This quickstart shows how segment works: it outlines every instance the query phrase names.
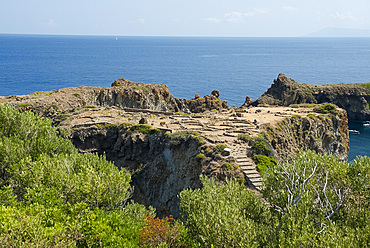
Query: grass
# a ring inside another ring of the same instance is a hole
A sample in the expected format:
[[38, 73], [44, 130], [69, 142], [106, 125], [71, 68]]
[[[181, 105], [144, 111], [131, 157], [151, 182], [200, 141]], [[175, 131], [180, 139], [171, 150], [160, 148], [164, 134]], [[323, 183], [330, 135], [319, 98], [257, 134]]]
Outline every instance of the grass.
[[142, 124], [138, 124], [131, 126], [130, 131], [131, 132], [137, 132], [145, 134], [147, 134], [151, 131], [152, 127], [150, 125]]
[[214, 149], [214, 152], [218, 153], [222, 153], [226, 147], [227, 148], [229, 147], [223, 144], [219, 144], [221, 145], [217, 145]]

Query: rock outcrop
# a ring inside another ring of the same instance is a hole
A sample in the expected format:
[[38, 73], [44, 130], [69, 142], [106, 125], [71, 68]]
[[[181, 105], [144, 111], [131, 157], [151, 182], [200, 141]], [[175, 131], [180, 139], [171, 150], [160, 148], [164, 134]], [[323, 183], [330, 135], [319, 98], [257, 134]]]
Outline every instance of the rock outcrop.
[[318, 104], [327, 102], [332, 103], [346, 110], [348, 114], [348, 118], [352, 120], [370, 120], [370, 109], [369, 105], [370, 101], [370, 84], [364, 83], [333, 84], [323, 85], [315, 85], [300, 83], [298, 83], [292, 79], [288, 78], [283, 74], [281, 73], [268, 90], [257, 100], [251, 103], [252, 106], [273, 105], [288, 106], [292, 104]]
[[348, 122], [347, 116], [344, 110], [338, 109], [332, 113], [323, 115], [321, 114], [314, 114], [312, 113], [305, 117], [302, 117], [298, 115], [293, 115], [292, 118], [287, 118], [273, 125], [266, 128], [266, 138], [272, 146], [274, 150], [274, 155], [278, 160], [283, 161], [289, 160], [291, 158], [296, 154], [303, 150], [312, 150], [319, 154], [332, 154], [344, 161], [348, 160], [349, 145]]
[[220, 94], [220, 92], [216, 90], [214, 90], [210, 95], [206, 95], [203, 97], [199, 97], [198, 93], [193, 100], [192, 99], [188, 100], [184, 99], [184, 105], [189, 112], [194, 113], [199, 113], [211, 110], [217, 110], [226, 109], [228, 108], [227, 101], [222, 100], [219, 98]]
[[112, 83], [112, 87], [86, 87], [84, 86], [59, 89], [47, 92], [36, 92], [29, 95], [21, 96], [0, 97], [0, 103], [9, 103], [16, 107], [26, 110], [30, 110], [36, 113], [44, 115], [46, 117], [53, 117], [58, 112], [68, 111], [82, 107], [101, 106], [106, 106], [124, 108], [143, 109], [156, 111], [173, 112], [198, 113], [213, 110], [228, 109], [227, 102], [218, 98], [219, 92], [214, 90], [211, 95], [188, 100], [175, 98], [169, 91], [168, 85], [160, 84], [148, 84], [132, 82], [126, 79], [119, 79]]

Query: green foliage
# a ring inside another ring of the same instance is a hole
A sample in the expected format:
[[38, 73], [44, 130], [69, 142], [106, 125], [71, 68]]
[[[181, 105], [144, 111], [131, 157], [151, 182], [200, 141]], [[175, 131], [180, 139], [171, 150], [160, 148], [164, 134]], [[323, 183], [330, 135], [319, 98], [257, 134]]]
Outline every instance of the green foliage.
[[229, 146], [222, 144], [217, 145], [214, 149], [214, 152], [218, 153], [222, 153], [226, 147], [227, 149], [228, 147]]
[[317, 111], [317, 112], [322, 113], [331, 113], [337, 108], [331, 104], [328, 103], [328, 104], [323, 105], [318, 108]]
[[185, 190], [180, 193], [180, 209], [184, 226], [188, 229], [189, 235], [194, 245], [201, 247], [247, 247], [251, 246], [255, 247], [259, 244], [264, 244], [264, 235], [268, 229], [266, 227], [270, 223], [271, 217], [267, 208], [252, 192], [245, 190], [245, 186], [240, 184], [235, 180], [228, 181], [222, 185], [202, 175], [200, 178], [203, 185], [202, 189], [191, 189]]
[[253, 158], [254, 161], [256, 162], [257, 168], [261, 175], [264, 176], [268, 168], [272, 168], [276, 166], [277, 162], [277, 161], [275, 158], [266, 156], [264, 155], [254, 155]]
[[249, 134], [241, 133], [239, 135], [238, 133], [237, 139], [240, 140], [245, 141], [243, 142], [248, 142], [252, 140], [253, 139]]
[[3, 247], [139, 247], [140, 239], [139, 240], [140, 231], [144, 226], [144, 215], [153, 215], [153, 209], [146, 210], [142, 205], [136, 204], [129, 204], [123, 209], [108, 212], [100, 209], [91, 210], [82, 203], [70, 206], [65, 206], [56, 204], [49, 206], [37, 204], [27, 205], [19, 203], [13, 206], [4, 206], [0, 208], [0, 246]]
[[130, 132], [139, 132], [144, 134], [148, 134], [152, 128], [150, 125], [142, 124], [137, 124], [130, 127]]
[[72, 94], [72, 95], [79, 98], [81, 96], [79, 95], [81, 94], [76, 93]]
[[148, 93], [149, 93], [149, 89], [145, 88], [147, 87], [142, 87], [141, 85], [140, 89], [145, 92]]
[[206, 156], [202, 153], [199, 153], [196, 157], [198, 161], [199, 162], [200, 162], [204, 159], [205, 159]]
[[272, 150], [270, 146], [266, 140], [262, 138], [258, 137], [257, 138], [256, 137], [252, 146], [252, 150], [254, 154], [259, 155], [271, 156], [272, 154]]
[[311, 119], [316, 119], [316, 115], [310, 113], [306, 115], [308, 116], [306, 117], [309, 117]]
[[370, 89], [370, 83], [365, 83], [361, 84], [361, 86], [365, 87]]
[[200, 134], [196, 132], [192, 131], [181, 131], [183, 132], [167, 133], [166, 134], [167, 138], [169, 139], [169, 143], [172, 145], [179, 145], [189, 140], [193, 139], [197, 140], [197, 146], [199, 146], [203, 144], [204, 142], [204, 138], [200, 136]]
[[[264, 197], [276, 211], [274, 215], [278, 217], [276, 242], [282, 247], [302, 246], [317, 247], [344, 246], [348, 242], [354, 247], [361, 247], [369, 242], [369, 208], [356, 209], [356, 202], [362, 205], [359, 195], [355, 192], [356, 185], [360, 185], [361, 192], [365, 192], [362, 183], [358, 184], [351, 176], [363, 170], [367, 171], [365, 164], [369, 165], [368, 161], [356, 161], [356, 166], [350, 166], [331, 155], [319, 156], [309, 150], [297, 156], [292, 163], [281, 164], [271, 169], [267, 175], [262, 192]], [[359, 180], [364, 182], [364, 175], [360, 173]], [[361, 232], [362, 236], [355, 235], [357, 231]], [[369, 201], [362, 198], [365, 203]]]
[[115, 167], [113, 163], [109, 162], [103, 157], [92, 154], [74, 154], [66, 155], [62, 154], [51, 157], [44, 155], [36, 162], [31, 162], [26, 160], [22, 160], [19, 167], [15, 177], [13, 178], [12, 183], [17, 189], [19, 193], [30, 188], [37, 189], [37, 192], [42, 192], [48, 189], [55, 189], [56, 194], [66, 203], [75, 204], [79, 202], [84, 202], [91, 208], [95, 208], [114, 209], [122, 206], [129, 196], [130, 182], [130, 175], [124, 171]]
[[22, 104], [18, 104], [17, 107], [22, 108], [29, 106], [31, 106], [27, 103], [20, 103]]
[[157, 128], [155, 129], [151, 129], [149, 132], [149, 134], [156, 134], [161, 133], [161, 130]]
[[291, 117], [294, 119], [300, 119], [301, 117], [301, 116], [297, 114], [293, 114]]
[[232, 170], [233, 168], [233, 166], [229, 163], [225, 163], [220, 167], [225, 169], [228, 170]]
[[23, 159], [24, 160], [36, 161], [44, 154], [48, 156], [53, 156], [59, 154], [66, 154], [77, 153], [77, 151], [69, 140], [60, 137], [55, 128], [51, 127], [51, 121], [46, 119], [44, 120], [39, 116], [35, 115], [31, 112], [25, 112], [21, 113], [8, 105], [0, 105], [0, 186], [9, 183], [9, 179], [14, 175], [14, 170], [16, 170], [19, 162]]
[[79, 154], [70, 141], [62, 138], [55, 128], [51, 127], [51, 121], [43, 119], [29, 112], [20, 113], [9, 106], [0, 105], [0, 159], [1, 171], [0, 200], [0, 247], [138, 247], [140, 242], [140, 231], [144, 226], [144, 216], [154, 215], [154, 208], [146, 210], [144, 206], [133, 203], [126, 205], [126, 201], [131, 191], [129, 174], [115, 167], [113, 163], [107, 161], [104, 157], [92, 154]]
[[120, 127], [118, 128], [127, 129], [133, 125], [132, 123], [122, 123], [118, 126]]

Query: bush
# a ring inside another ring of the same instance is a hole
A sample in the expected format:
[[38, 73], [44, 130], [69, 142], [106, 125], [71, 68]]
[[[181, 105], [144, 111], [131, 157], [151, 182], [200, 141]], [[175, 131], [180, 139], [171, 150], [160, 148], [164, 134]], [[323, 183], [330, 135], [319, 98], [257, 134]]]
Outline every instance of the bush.
[[214, 148], [214, 152], [218, 153], [222, 153], [226, 147], [227, 148], [229, 147], [223, 144], [220, 144], [218, 145]]
[[266, 156], [264, 155], [254, 155], [253, 158], [257, 166], [257, 170], [260, 172], [261, 176], [264, 176], [268, 168], [272, 168], [276, 166], [277, 162], [275, 158]]
[[252, 150], [254, 154], [259, 155], [263, 155], [268, 156], [272, 155], [272, 150], [270, 146], [265, 139], [261, 138], [255, 138], [255, 140], [252, 146]]
[[329, 103], [321, 106], [317, 109], [316, 108], [317, 112], [322, 113], [331, 113], [337, 108], [331, 104], [330, 105]]
[[199, 162], [200, 162], [204, 159], [205, 159], [206, 156], [202, 153], [199, 153], [196, 157], [198, 161]]
[[156, 218], [152, 216], [145, 216], [144, 223], [145, 227], [141, 230], [140, 239], [140, 245], [144, 247], [172, 247], [179, 242], [180, 237], [181, 233], [181, 226], [177, 221], [176, 223], [171, 215], [162, 219]]
[[229, 163], [225, 163], [220, 167], [225, 169], [228, 170], [232, 170], [233, 168], [233, 166]]
[[130, 195], [130, 184], [131, 178], [129, 174], [123, 170], [119, 170], [112, 162], [108, 162], [105, 158], [94, 154], [77, 154], [67, 155], [59, 155], [51, 157], [44, 155], [38, 161], [31, 163], [25, 160], [21, 161], [15, 176], [13, 178], [12, 183], [20, 195], [29, 188], [34, 189], [38, 192], [42, 192], [48, 189], [55, 190], [56, 196], [61, 198], [66, 203], [75, 204], [79, 202], [84, 202], [91, 208], [96, 208], [113, 209], [122, 207]]
[[191, 189], [185, 190], [180, 193], [180, 209], [182, 218], [184, 225], [187, 229], [193, 244], [198, 244], [199, 247], [243, 247], [256, 246], [260, 240], [269, 228], [267, 223], [270, 223], [271, 217], [265, 205], [257, 199], [256, 195], [248, 190], [245, 190], [245, 186], [239, 183], [235, 180], [231, 180], [222, 185], [204, 176], [200, 177], [203, 186], [202, 189]]
[[247, 142], [251, 141], [253, 138], [249, 135], [244, 133], [240, 133], [239, 135], [238, 133], [237, 139], [240, 140]]
[[142, 124], [137, 124], [130, 127], [130, 132], [139, 132], [144, 134], [148, 134], [152, 128], [150, 125]]

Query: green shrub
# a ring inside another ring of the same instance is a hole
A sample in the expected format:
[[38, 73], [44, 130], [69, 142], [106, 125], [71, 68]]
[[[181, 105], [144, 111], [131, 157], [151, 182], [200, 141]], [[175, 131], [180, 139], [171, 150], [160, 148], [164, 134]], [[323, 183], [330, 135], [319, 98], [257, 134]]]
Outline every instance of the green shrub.
[[277, 162], [277, 161], [275, 158], [266, 156], [264, 155], [254, 155], [253, 158], [257, 166], [257, 170], [260, 172], [261, 176], [264, 176], [268, 168], [272, 168], [276, 166]]
[[245, 141], [243, 142], [248, 142], [253, 139], [249, 134], [241, 133], [239, 135], [238, 133], [237, 139], [240, 140]]
[[206, 156], [202, 153], [199, 153], [196, 157], [198, 161], [199, 162], [200, 162], [204, 159], [205, 159]]
[[133, 125], [132, 123], [128, 123], [124, 122], [126, 123], [122, 123], [118, 126], [120, 127], [118, 128], [127, 129]]
[[130, 185], [131, 178], [129, 174], [123, 170], [119, 170], [112, 162], [108, 162], [105, 158], [94, 154], [84, 154], [76, 153], [68, 155], [63, 154], [50, 157], [46, 155], [41, 156], [38, 161], [30, 163], [28, 160], [21, 160], [12, 181], [13, 186], [17, 189], [19, 195], [22, 195], [22, 191], [25, 192], [27, 188], [37, 189], [37, 192], [41, 192], [54, 189], [57, 197], [63, 199], [64, 203], [75, 204], [79, 202], [84, 202], [91, 208], [96, 208], [113, 209], [121, 207], [128, 198], [130, 191]]
[[293, 114], [291, 117], [294, 119], [300, 119], [301, 117], [301, 116], [297, 114]]
[[228, 170], [232, 170], [233, 168], [233, 166], [229, 163], [225, 163], [220, 167], [225, 169]]
[[246, 190], [244, 185], [235, 180], [231, 180], [222, 185], [204, 176], [200, 176], [203, 187], [200, 189], [191, 189], [185, 190], [180, 193], [180, 211], [184, 225], [187, 229], [193, 245], [198, 243], [198, 247], [253, 247], [260, 243], [263, 247], [263, 242], [259, 242], [268, 230], [266, 222], [270, 222], [271, 218], [265, 205], [257, 199], [256, 195], [248, 190]]
[[76, 97], [80, 97], [80, 94], [76, 93], [73, 93], [75, 94], [71, 94]]
[[318, 108], [317, 111], [317, 112], [322, 113], [331, 113], [336, 109], [334, 105], [333, 107], [333, 105], [328, 103], [328, 104], [323, 105]]
[[256, 137], [252, 146], [252, 150], [254, 154], [258, 155], [262, 155], [269, 156], [272, 154], [272, 150], [270, 146], [265, 139], [258, 137], [257, 138]]
[[229, 146], [222, 144], [217, 145], [214, 149], [214, 152], [218, 153], [222, 153], [226, 147], [227, 149], [228, 147]]
[[155, 129], [151, 129], [149, 132], [149, 134], [156, 134], [161, 133], [161, 130], [157, 128]]
[[20, 103], [22, 104], [18, 104], [17, 107], [22, 108], [29, 106], [31, 106], [27, 103]]
[[152, 128], [150, 125], [142, 124], [137, 124], [130, 127], [130, 132], [139, 132], [144, 134], [148, 134]]
[[308, 116], [306, 117], [309, 117], [311, 119], [316, 119], [316, 115], [310, 113], [306, 115]]

